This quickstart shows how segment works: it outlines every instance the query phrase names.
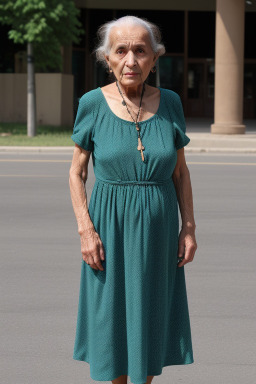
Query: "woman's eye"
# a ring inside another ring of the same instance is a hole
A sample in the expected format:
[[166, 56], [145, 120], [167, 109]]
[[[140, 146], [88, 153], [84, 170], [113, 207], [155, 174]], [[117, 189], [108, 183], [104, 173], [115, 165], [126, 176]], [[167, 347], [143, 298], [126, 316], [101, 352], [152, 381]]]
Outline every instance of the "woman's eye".
[[121, 49], [116, 52], [119, 54], [123, 54], [123, 49], [122, 51]]
[[139, 53], [144, 53], [144, 50], [140, 48], [138, 50]]

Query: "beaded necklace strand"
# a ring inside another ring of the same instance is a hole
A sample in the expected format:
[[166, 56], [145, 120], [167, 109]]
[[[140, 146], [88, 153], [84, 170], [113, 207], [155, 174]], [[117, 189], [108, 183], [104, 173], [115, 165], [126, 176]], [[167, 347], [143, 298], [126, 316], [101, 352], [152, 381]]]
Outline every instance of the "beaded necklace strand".
[[123, 100], [122, 103], [122, 105], [126, 106], [126, 108], [131, 117], [135, 124], [137, 132], [138, 132], [138, 144], [137, 148], [139, 152], [140, 150], [142, 161], [144, 161], [144, 156], [143, 151], [145, 148], [142, 144], [140, 134], [140, 127], [138, 123], [138, 120], [141, 109], [143, 94], [144, 96], [145, 87], [145, 83], [143, 83], [143, 87], [141, 95], [139, 109], [137, 114], [136, 119], [134, 119], [128, 108], [127, 103], [126, 103], [120, 88], [117, 80], [116, 83], [116, 84], [120, 94]]

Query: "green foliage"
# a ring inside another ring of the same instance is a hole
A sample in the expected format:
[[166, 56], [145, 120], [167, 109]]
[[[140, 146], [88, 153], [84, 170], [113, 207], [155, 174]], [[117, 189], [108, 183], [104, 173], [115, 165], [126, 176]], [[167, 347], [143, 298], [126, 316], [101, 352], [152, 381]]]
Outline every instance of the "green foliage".
[[73, 0], [0, 0], [0, 23], [10, 25], [9, 37], [15, 43], [26, 44], [29, 42], [33, 43], [35, 64], [36, 71], [44, 71], [50, 69], [61, 71], [61, 65], [62, 61], [60, 49], [62, 45], [68, 45], [73, 42], [77, 44], [80, 42], [80, 35], [84, 34], [81, 23], [78, 18], [80, 14], [80, 10], [75, 5]]

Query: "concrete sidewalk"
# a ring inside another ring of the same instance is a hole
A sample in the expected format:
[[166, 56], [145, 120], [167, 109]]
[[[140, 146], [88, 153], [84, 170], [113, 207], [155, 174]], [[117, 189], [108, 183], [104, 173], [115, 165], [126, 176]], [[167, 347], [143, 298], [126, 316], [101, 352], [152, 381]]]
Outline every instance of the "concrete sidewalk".
[[246, 126], [246, 134], [233, 135], [211, 134], [211, 124], [213, 124], [213, 120], [204, 118], [200, 119], [194, 118], [187, 118], [186, 121], [187, 130], [187, 134], [191, 141], [184, 149], [188, 152], [229, 152], [252, 153], [256, 153], [256, 120], [245, 120], [244, 123]]
[[[256, 153], [256, 120], [245, 120], [244, 123], [246, 126], [246, 133], [238, 135], [228, 135], [212, 134], [211, 129], [212, 119], [187, 118], [186, 120], [187, 134], [191, 141], [185, 148], [185, 152], [213, 152], [248, 153]], [[70, 139], [71, 145], [69, 146], [52, 147], [20, 146], [0, 146], [0, 152], [53, 152], [72, 153], [74, 148], [74, 143]]]
[[229, 152], [252, 153], [256, 153], [256, 134], [232, 135], [225, 135], [206, 133], [190, 132], [187, 129], [187, 134], [191, 141], [185, 148], [186, 152]]

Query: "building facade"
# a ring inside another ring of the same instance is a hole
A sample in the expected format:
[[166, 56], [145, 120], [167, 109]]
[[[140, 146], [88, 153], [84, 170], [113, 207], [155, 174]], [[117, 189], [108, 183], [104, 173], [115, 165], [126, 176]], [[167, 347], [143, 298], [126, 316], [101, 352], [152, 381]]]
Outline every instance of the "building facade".
[[[159, 0], [155, 2], [151, 0], [130, 1], [126, 8], [122, 10], [122, 4], [115, 0], [75, 0], [76, 6], [81, 9], [80, 19], [86, 32], [79, 45], [74, 45], [70, 47], [63, 47], [63, 73], [74, 75], [74, 117], [79, 98], [85, 92], [108, 83], [109, 79], [105, 69], [97, 63], [92, 52], [97, 42], [96, 34], [98, 27], [107, 21], [127, 15], [133, 15], [146, 18], [159, 26], [162, 32], [163, 40], [166, 47], [166, 54], [158, 59], [158, 70], [156, 74], [150, 74], [149, 82], [153, 85], [159, 85], [164, 88], [172, 89], [181, 96], [186, 117], [208, 117], [213, 118], [215, 123], [212, 127], [212, 132], [220, 130], [225, 133], [244, 133], [243, 118], [256, 118], [256, 1], [234, 0], [199, 0], [195, 2], [184, 0], [175, 1]], [[226, 132], [224, 125], [228, 127]]]

